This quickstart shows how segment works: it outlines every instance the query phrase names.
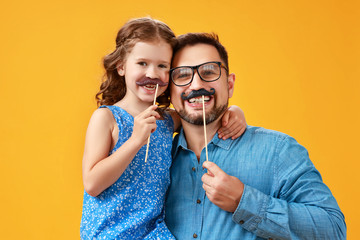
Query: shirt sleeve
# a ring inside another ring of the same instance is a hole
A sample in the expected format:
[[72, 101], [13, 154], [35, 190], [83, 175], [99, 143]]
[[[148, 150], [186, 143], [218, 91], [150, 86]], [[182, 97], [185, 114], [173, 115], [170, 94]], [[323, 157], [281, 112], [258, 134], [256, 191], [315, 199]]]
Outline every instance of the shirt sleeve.
[[232, 217], [233, 221], [239, 224], [245, 229], [255, 234], [259, 237], [271, 239], [346, 239], [346, 226], [343, 215], [336, 201], [328, 187], [324, 184], [320, 175], [310, 160], [308, 156], [307, 150], [290, 137], [286, 137], [280, 141], [275, 158], [276, 164], [272, 173], [276, 179], [270, 196], [250, 186], [246, 185], [240, 202]]

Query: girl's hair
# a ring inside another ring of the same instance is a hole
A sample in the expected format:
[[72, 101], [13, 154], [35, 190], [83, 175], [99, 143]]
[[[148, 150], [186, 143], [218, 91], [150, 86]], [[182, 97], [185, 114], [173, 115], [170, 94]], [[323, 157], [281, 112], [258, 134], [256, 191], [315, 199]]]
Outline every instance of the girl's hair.
[[[130, 19], [119, 31], [116, 38], [116, 49], [111, 53], [105, 56], [103, 60], [103, 64], [106, 72], [105, 73], [100, 87], [100, 91], [95, 96], [98, 105], [112, 105], [121, 100], [126, 95], [126, 85], [124, 76], [118, 75], [117, 67], [120, 64], [124, 64], [128, 53], [130, 53], [135, 44], [140, 41], [147, 42], [152, 42], [162, 40], [174, 47], [176, 43], [176, 37], [172, 30], [163, 22], [147, 17], [142, 18]], [[159, 107], [164, 108], [168, 107], [170, 104], [170, 98], [169, 89], [168, 89], [156, 99], [159, 104]]]

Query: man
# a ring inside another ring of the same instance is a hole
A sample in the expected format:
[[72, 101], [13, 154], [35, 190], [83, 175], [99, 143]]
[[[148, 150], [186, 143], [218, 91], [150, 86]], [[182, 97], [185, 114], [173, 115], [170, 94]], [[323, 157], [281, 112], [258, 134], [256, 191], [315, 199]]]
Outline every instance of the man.
[[[235, 75], [228, 73], [228, 59], [226, 50], [219, 42], [216, 35], [204, 34], [187, 34], [179, 37], [179, 43], [174, 52], [173, 61], [173, 68], [170, 73], [172, 82], [170, 88], [172, 104], [180, 116], [183, 128], [173, 141], [173, 164], [171, 170], [171, 182], [166, 203], [166, 223], [177, 239], [213, 239], [220, 240], [243, 239], [346, 239], [346, 227], [343, 215], [335, 199], [310, 160], [307, 151], [292, 138], [282, 133], [249, 126], [244, 134], [236, 140], [221, 140], [215, 134], [220, 125], [221, 117], [228, 105], [228, 99], [232, 96], [234, 89]], [[208, 161], [206, 161], [206, 154], [202, 115], [202, 95], [204, 95], [206, 112], [208, 152]]]

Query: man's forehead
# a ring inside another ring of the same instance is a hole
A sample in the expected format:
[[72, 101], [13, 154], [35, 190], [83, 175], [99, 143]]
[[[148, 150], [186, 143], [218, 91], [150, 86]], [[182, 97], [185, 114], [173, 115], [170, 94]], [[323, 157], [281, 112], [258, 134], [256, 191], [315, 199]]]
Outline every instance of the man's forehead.
[[207, 44], [198, 44], [190, 46], [191, 45], [189, 45], [183, 48], [177, 52], [174, 56], [173, 60], [172, 67], [185, 66], [193, 66], [201, 64], [205, 62], [214, 61], [221, 61], [220, 55], [219, 54], [217, 50], [214, 46]]

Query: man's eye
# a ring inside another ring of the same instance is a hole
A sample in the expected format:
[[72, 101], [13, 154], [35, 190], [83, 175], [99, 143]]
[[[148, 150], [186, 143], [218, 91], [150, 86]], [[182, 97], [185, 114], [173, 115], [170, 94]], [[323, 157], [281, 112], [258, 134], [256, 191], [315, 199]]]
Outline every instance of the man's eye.
[[191, 77], [192, 73], [192, 72], [185, 70], [180, 70], [179, 72], [178, 70], [177, 77], [178, 78], [183, 78], [181, 79], [186, 78], [187, 78]]
[[178, 75], [178, 78], [189, 78], [191, 75], [192, 74], [186, 73], [182, 73]]
[[203, 76], [216, 75], [217, 74], [216, 71], [210, 69], [206, 69], [206, 70], [201, 71], [201, 75]]

